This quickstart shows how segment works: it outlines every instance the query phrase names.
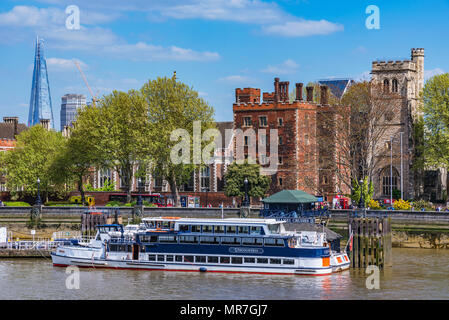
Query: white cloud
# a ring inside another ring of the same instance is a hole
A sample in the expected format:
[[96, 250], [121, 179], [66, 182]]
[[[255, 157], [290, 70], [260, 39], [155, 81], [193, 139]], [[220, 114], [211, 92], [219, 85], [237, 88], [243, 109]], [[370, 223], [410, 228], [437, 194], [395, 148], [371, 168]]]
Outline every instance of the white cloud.
[[0, 25], [6, 26], [27, 27], [43, 27], [58, 23], [64, 23], [65, 17], [63, 11], [55, 8], [46, 8], [40, 9], [35, 7], [29, 6], [15, 6], [11, 11], [4, 13], [0, 13]]
[[[125, 1], [117, 0], [78, 0], [79, 6], [86, 7], [89, 11], [96, 12], [104, 12], [111, 13], [127, 11], [137, 11], [146, 12], [149, 20], [153, 22], [163, 21], [167, 19], [200, 19], [212, 21], [228, 21], [261, 26], [262, 34], [275, 35], [279, 35], [289, 37], [299, 37], [328, 34], [339, 31], [343, 31], [343, 25], [324, 20], [316, 21], [294, 16], [284, 10], [275, 2], [267, 2], [259, 0], [152, 0], [149, 6], [148, 0], [129, 0]], [[73, 0], [61, 0], [66, 4], [72, 4]], [[53, 0], [40, 0], [46, 2]]]
[[[0, 13], [0, 25], [7, 26], [1, 29], [0, 35], [16, 33], [22, 35], [24, 31], [23, 27], [34, 27], [27, 32], [34, 35], [37, 34], [45, 40], [45, 46], [62, 50], [77, 51], [87, 51], [107, 57], [118, 58], [139, 61], [212, 61], [220, 58], [219, 53], [208, 51], [198, 51], [188, 48], [183, 48], [175, 45], [169, 46], [162, 46], [140, 42], [134, 44], [128, 43], [110, 30], [100, 27], [87, 27], [82, 24], [80, 30], [68, 30], [65, 26], [66, 13], [61, 10], [53, 8], [39, 9], [34, 7], [20, 6], [16, 6], [11, 11], [4, 13]], [[96, 14], [90, 13], [91, 21], [104, 21], [104, 17], [100, 14]]]
[[217, 81], [232, 84], [239, 84], [252, 83], [253, 81], [253, 79], [247, 76], [237, 75], [231, 75], [229, 76], [223, 77], [218, 79]]
[[290, 59], [285, 60], [282, 64], [276, 65], [274, 66], [270, 65], [266, 68], [262, 70], [260, 71], [264, 73], [265, 73], [281, 75], [296, 73], [299, 66], [297, 63]]
[[76, 69], [75, 60], [76, 60], [82, 69], [82, 70], [86, 70], [87, 69], [87, 65], [83, 62], [77, 59], [71, 59], [53, 58], [46, 58], [47, 66], [51, 71], [61, 71], [78, 70]]
[[325, 35], [344, 30], [343, 25], [334, 23], [324, 20], [317, 21], [300, 19], [302, 20], [296, 21], [291, 21], [280, 24], [271, 25], [262, 27], [262, 31], [266, 34], [271, 35], [278, 35], [286, 37], [302, 37], [316, 35]]
[[441, 68], [434, 68], [436, 69], [426, 70], [424, 72], [424, 81], [426, 81], [432, 77], [436, 75], [442, 74], [445, 73]]
[[355, 81], [370, 81], [371, 79], [371, 72], [369, 71], [364, 71], [364, 72], [360, 74], [355, 77], [354, 78]]
[[[43, 8], [39, 8], [32, 6], [26, 6], [21, 5], [13, 7], [11, 11], [0, 14], [0, 25], [6, 26], [25, 27], [40, 27], [61, 26], [65, 26], [65, 22], [68, 16], [65, 11], [55, 7]], [[110, 13], [106, 14], [101, 12], [97, 12], [89, 10], [84, 10], [80, 9], [80, 25], [92, 25], [104, 23], [112, 21], [118, 18], [121, 15], [118, 13]]]

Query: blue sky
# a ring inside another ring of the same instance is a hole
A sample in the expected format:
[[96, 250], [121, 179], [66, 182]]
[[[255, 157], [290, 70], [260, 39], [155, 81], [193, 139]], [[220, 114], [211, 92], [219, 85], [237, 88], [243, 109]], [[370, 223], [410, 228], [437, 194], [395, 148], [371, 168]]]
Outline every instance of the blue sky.
[[[61, 98], [66, 93], [80, 93], [91, 96], [72, 60], [78, 60], [94, 93], [100, 96], [115, 90], [139, 89], [147, 80], [162, 76], [171, 76], [175, 69], [179, 79], [192, 87], [215, 108], [217, 121], [232, 121], [232, 104], [235, 98], [234, 89], [240, 87], [253, 87], [272, 92], [274, 77], [280, 77], [282, 81], [290, 81], [292, 90], [295, 82], [307, 82], [330, 77], [350, 77], [355, 79], [368, 78], [372, 60], [386, 60], [409, 59], [411, 48], [426, 48], [425, 64], [426, 76], [449, 71], [449, 44], [448, 40], [449, 20], [449, 0], [423, 1], [357, 1], [291, 0], [268, 1], [254, 0], [60, 0], [23, 1], [13, 0], [1, 0], [0, 5], [0, 116], [19, 116], [20, 122], [27, 123], [36, 35], [44, 38], [55, 121], [58, 129]], [[66, 29], [66, 8], [75, 4], [80, 10], [80, 30]], [[369, 15], [365, 12], [368, 5], [376, 5], [380, 11], [380, 29], [366, 29], [365, 22]]]

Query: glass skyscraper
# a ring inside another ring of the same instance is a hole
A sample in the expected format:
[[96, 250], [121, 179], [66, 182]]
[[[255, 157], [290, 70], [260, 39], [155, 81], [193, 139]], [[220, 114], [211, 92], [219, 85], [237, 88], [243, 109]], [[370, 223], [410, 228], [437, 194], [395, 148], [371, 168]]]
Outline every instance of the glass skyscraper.
[[54, 120], [51, 99], [47, 68], [43, 47], [44, 41], [37, 36], [36, 43], [35, 56], [33, 76], [28, 121], [28, 126], [33, 126], [40, 123], [40, 119], [46, 119], [50, 121], [50, 128], [54, 129]]
[[63, 131], [65, 126], [70, 126], [75, 120], [77, 112], [77, 109], [81, 107], [86, 105], [86, 97], [81, 94], [65, 94], [62, 98], [60, 117], [61, 125], [61, 131]]

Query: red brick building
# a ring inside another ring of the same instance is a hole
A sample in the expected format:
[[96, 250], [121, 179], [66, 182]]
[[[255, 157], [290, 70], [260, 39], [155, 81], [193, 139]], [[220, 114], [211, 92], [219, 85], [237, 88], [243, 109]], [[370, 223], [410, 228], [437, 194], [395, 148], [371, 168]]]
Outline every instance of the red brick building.
[[[261, 154], [265, 143], [266, 155], [272, 161], [277, 159], [277, 170], [272, 171], [271, 177], [270, 194], [286, 189], [299, 189], [320, 196], [324, 196], [330, 202], [333, 195], [340, 193], [349, 193], [348, 189], [342, 181], [341, 170], [337, 175], [338, 165], [338, 138], [337, 126], [333, 127], [333, 122], [328, 120], [338, 121], [338, 114], [337, 109], [341, 106], [329, 106], [328, 101], [328, 90], [327, 86], [321, 86], [320, 100], [322, 104], [313, 103], [313, 87], [306, 87], [304, 100], [303, 95], [303, 83], [296, 83], [296, 95], [293, 101], [289, 98], [289, 81], [280, 82], [278, 77], [274, 79], [274, 92], [269, 93], [263, 92], [261, 101], [260, 89], [248, 88], [236, 89], [236, 101], [233, 105], [234, 119], [234, 129], [243, 131], [243, 153], [245, 158], [253, 159], [255, 149], [257, 161], [264, 168], [270, 166]], [[278, 147], [277, 154], [270, 153], [270, 146], [273, 142], [270, 138], [270, 129], [277, 129], [278, 137]], [[239, 139], [235, 138], [234, 154], [238, 160], [241, 148]], [[260, 133], [260, 129], [265, 129], [267, 137], [263, 138]], [[260, 145], [262, 138], [267, 140]]]

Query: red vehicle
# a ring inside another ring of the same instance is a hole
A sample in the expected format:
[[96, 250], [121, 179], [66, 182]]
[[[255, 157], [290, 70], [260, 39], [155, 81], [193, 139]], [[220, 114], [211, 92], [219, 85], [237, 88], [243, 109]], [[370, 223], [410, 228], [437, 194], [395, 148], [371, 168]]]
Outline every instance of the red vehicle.
[[[159, 207], [171, 207], [173, 206], [173, 202], [170, 196], [165, 196], [158, 193], [149, 194], [145, 193], [146, 194], [140, 194], [140, 196], [142, 197], [142, 201], [146, 201]], [[127, 198], [127, 194], [125, 193], [115, 193], [109, 195], [109, 201], [117, 201], [125, 203]], [[137, 201], [139, 196], [139, 194], [137, 194], [133, 193], [131, 196], [132, 202]]]

